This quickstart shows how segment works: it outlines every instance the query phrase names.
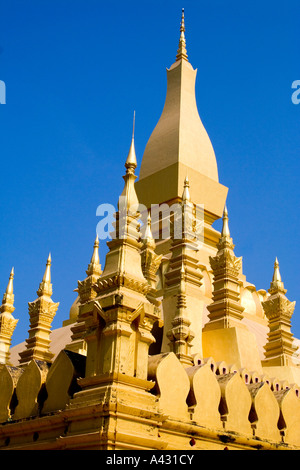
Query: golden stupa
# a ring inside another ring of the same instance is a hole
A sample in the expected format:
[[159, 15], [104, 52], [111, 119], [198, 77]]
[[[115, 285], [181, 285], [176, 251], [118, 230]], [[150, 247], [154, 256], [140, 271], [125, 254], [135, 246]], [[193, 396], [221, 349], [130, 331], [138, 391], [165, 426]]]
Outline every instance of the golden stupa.
[[[30, 334], [24, 343], [11, 347], [11, 339], [18, 320], [14, 319], [13, 269], [10, 275], [0, 310], [0, 450], [150, 450], [154, 451], [195, 450], [253, 450], [300, 449], [300, 371], [297, 351], [300, 342], [290, 332], [295, 303], [288, 300], [276, 258], [269, 291], [255, 289], [243, 272], [242, 258], [236, 256], [226, 203], [227, 188], [219, 182], [217, 162], [213, 147], [198, 113], [195, 95], [196, 71], [188, 60], [185, 35], [184, 12], [182, 12], [179, 45], [175, 61], [167, 71], [167, 94], [162, 114], [145, 148], [138, 179], [136, 174], [137, 162], [133, 135], [125, 165], [124, 186], [115, 216], [115, 232], [108, 245], [104, 267], [100, 263], [98, 250], [100, 241], [97, 235], [85, 278], [77, 283], [78, 296], [61, 328], [51, 331], [51, 324], [59, 304], [52, 300], [51, 259], [49, 255], [35, 301], [29, 303]], [[224, 220], [221, 233], [212, 226], [220, 217]], [[164, 236], [164, 223], [170, 227], [170, 235]]]

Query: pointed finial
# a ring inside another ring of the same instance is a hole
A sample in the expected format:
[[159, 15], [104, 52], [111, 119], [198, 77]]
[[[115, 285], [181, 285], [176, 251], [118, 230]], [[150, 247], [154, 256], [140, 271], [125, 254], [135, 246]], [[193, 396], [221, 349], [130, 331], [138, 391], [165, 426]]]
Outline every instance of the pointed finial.
[[101, 268], [99, 256], [99, 242], [98, 233], [97, 235], [94, 244], [93, 254], [92, 255], [91, 260], [88, 266], [88, 268], [86, 272], [88, 276], [94, 274], [101, 276], [99, 275], [102, 273]]
[[37, 292], [38, 296], [40, 297], [45, 295], [51, 297], [52, 293], [51, 274], [51, 254], [50, 252], [47, 259], [46, 268], [43, 277], [42, 281]]
[[185, 275], [185, 271], [184, 262], [182, 259], [181, 268], [181, 277], [184, 277]]
[[13, 286], [14, 272], [14, 268], [13, 266], [10, 274], [9, 279], [9, 280], [6, 290], [6, 294], [13, 294]]
[[45, 272], [43, 278], [43, 282], [46, 282], [51, 283], [51, 253], [49, 253], [47, 261], [46, 266]]
[[99, 249], [99, 244], [98, 233], [97, 235], [94, 244], [94, 249], [93, 254], [91, 259], [91, 263], [95, 264], [99, 264], [99, 254], [98, 247]]
[[128, 169], [132, 169], [134, 170], [137, 166], [137, 161], [136, 157], [134, 141], [135, 123], [135, 112], [134, 110], [133, 122], [133, 126], [132, 139], [130, 149], [125, 163], [125, 167]]
[[147, 224], [145, 232], [143, 239], [144, 243], [153, 248], [155, 248], [155, 243], [152, 232], [151, 227], [151, 215], [149, 211], [147, 218]]
[[224, 237], [230, 237], [230, 234], [228, 222], [228, 214], [227, 207], [225, 206], [223, 214], [223, 223], [222, 232], [221, 236]]
[[135, 127], [135, 111], [134, 109], [133, 122], [133, 126], [132, 139], [134, 139]]
[[[13, 289], [14, 269], [13, 267], [12, 269], [9, 278], [8, 284], [5, 292], [3, 296], [2, 305], [3, 308], [5, 308], [9, 305], [13, 306], [14, 300]], [[13, 308], [12, 312], [14, 310]]]
[[274, 266], [274, 270], [272, 280], [269, 291], [270, 293], [275, 292], [280, 292], [285, 293], [287, 292], [285, 288], [284, 290], [284, 284], [282, 281], [282, 280], [279, 268], [279, 263], [277, 257], [275, 259]]
[[183, 202], [190, 202], [191, 200], [189, 189], [190, 185], [189, 183], [188, 176], [186, 176], [184, 182], [184, 188], [183, 192], [182, 197]]
[[0, 365], [5, 364], [10, 365], [10, 354], [11, 338], [18, 322], [18, 320], [14, 318], [12, 314], [15, 310], [14, 303], [13, 286], [14, 268], [12, 268], [9, 278], [9, 281], [0, 306]]
[[184, 11], [184, 7], [182, 10], [181, 24], [180, 29], [180, 36], [179, 45], [176, 57], [176, 61], [178, 61], [182, 59], [187, 60], [187, 52], [186, 48], [185, 31], [185, 26]]
[[274, 282], [278, 281], [281, 282], [281, 277], [279, 269], [279, 263], [277, 257], [276, 257], [274, 265], [274, 271], [272, 281]]

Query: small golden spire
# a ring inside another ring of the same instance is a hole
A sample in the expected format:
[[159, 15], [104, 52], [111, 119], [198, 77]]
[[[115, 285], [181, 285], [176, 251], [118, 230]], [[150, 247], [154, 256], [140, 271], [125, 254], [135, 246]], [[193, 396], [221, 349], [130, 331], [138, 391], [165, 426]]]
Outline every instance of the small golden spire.
[[14, 272], [14, 268], [12, 268], [9, 278], [8, 284], [5, 292], [3, 298], [2, 303], [0, 307], [0, 364], [9, 364], [10, 352], [11, 338], [18, 322], [18, 320], [14, 318], [12, 314], [15, 310], [14, 305], [13, 284]]
[[47, 362], [51, 362], [54, 355], [50, 350], [50, 340], [51, 324], [60, 303], [54, 303], [51, 297], [52, 293], [51, 274], [51, 254], [49, 253], [43, 278], [40, 284], [37, 292], [38, 298], [32, 302], [28, 303], [30, 322], [29, 336], [26, 340], [25, 345], [25, 349], [19, 353], [20, 359], [19, 361], [20, 365], [28, 364], [33, 359]]
[[223, 214], [223, 224], [221, 234], [218, 245], [217, 246], [219, 251], [221, 250], [228, 249], [232, 251], [234, 251], [233, 250], [235, 246], [231, 237], [229, 227], [228, 220], [228, 213], [226, 205], [225, 206]]
[[182, 199], [183, 203], [190, 202], [191, 200], [189, 189], [190, 185], [189, 184], [188, 176], [186, 176], [184, 182], [184, 191], [183, 189]]
[[155, 248], [155, 240], [154, 240], [151, 228], [151, 215], [149, 211], [147, 218], [147, 227], [146, 225], [145, 233], [143, 239], [144, 244], [149, 246], [150, 247]]
[[279, 263], [277, 257], [276, 258], [274, 264], [274, 270], [271, 284], [270, 285], [269, 293], [273, 293], [278, 292], [286, 293], [287, 292], [285, 288], [284, 290], [284, 284], [282, 281], [280, 272], [279, 267]]
[[224, 237], [230, 237], [230, 232], [228, 222], [228, 214], [227, 207], [225, 206], [223, 214], [223, 223], [222, 232], [221, 236]]
[[4, 310], [7, 305], [13, 306], [14, 300], [13, 289], [14, 269], [13, 267], [12, 269], [9, 278], [8, 284], [5, 292], [3, 296], [2, 305], [2, 307], [5, 307], [1, 310]]
[[94, 247], [92, 257], [87, 269], [86, 273], [89, 275], [95, 274], [100, 276], [101, 272], [101, 268], [99, 256], [99, 242], [98, 233], [97, 235], [94, 243]]
[[134, 141], [135, 121], [135, 112], [134, 110], [133, 123], [133, 128], [132, 139], [130, 149], [125, 163], [125, 167], [128, 169], [133, 168], [131, 169], [135, 169], [137, 166], [137, 161], [136, 157]]
[[274, 265], [274, 271], [272, 281], [275, 282], [282, 282], [281, 277], [279, 269], [279, 265], [278, 258], [276, 257]]
[[176, 61], [178, 61], [182, 59], [187, 60], [187, 52], [186, 47], [185, 30], [184, 11], [184, 7], [182, 10], [181, 24], [180, 29], [180, 34], [179, 45], [176, 57]]
[[51, 274], [51, 253], [49, 253], [46, 265], [46, 268], [43, 277], [42, 281], [37, 292], [38, 296], [40, 297], [44, 295], [51, 297], [52, 293]]
[[51, 253], [49, 253], [47, 261], [46, 266], [45, 272], [43, 278], [43, 282], [47, 282], [51, 283]]
[[10, 274], [9, 279], [9, 280], [6, 291], [6, 294], [12, 295], [13, 293], [13, 286], [14, 272], [14, 268], [13, 266]]
[[[125, 209], [127, 214], [130, 213], [130, 215], [137, 214], [137, 210], [139, 203], [135, 189], [134, 181], [137, 177], [135, 174], [135, 169], [137, 166], [137, 162], [134, 143], [135, 112], [134, 112], [132, 141], [129, 152], [125, 163], [126, 173], [123, 177], [125, 184], [124, 188], [118, 202], [118, 208], [119, 212], [123, 212]], [[120, 229], [122, 233], [124, 228], [124, 227]], [[120, 237], [120, 231], [119, 234]]]
[[93, 254], [91, 259], [91, 263], [94, 264], [99, 264], [100, 260], [99, 259], [99, 250], [98, 252], [99, 246], [99, 242], [98, 233], [97, 235], [94, 244], [94, 249]]

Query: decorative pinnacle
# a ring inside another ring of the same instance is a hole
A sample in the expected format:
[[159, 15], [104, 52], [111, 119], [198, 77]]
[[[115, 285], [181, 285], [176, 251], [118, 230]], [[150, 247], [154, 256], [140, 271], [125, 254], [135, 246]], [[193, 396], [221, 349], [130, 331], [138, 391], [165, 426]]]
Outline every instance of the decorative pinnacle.
[[137, 166], [137, 161], [136, 157], [134, 141], [135, 123], [135, 110], [134, 112], [133, 122], [133, 126], [132, 139], [130, 149], [128, 154], [127, 159], [125, 163], [125, 167], [128, 169], [132, 169], [134, 170]]
[[224, 237], [230, 237], [230, 234], [228, 222], [228, 214], [227, 207], [225, 206], [223, 214], [223, 223], [222, 232], [221, 236]]
[[14, 270], [14, 268], [12, 268], [9, 278], [8, 284], [5, 292], [3, 296], [2, 305], [4, 307], [6, 307], [9, 303], [12, 307], [14, 302], [13, 288]]
[[281, 277], [279, 269], [279, 265], [278, 258], [276, 257], [274, 265], [274, 270], [273, 277], [272, 281], [275, 282], [279, 281], [279, 282], [283, 281], [281, 279]]
[[184, 188], [182, 196], [182, 199], [183, 203], [190, 202], [191, 200], [189, 189], [190, 185], [189, 184], [188, 176], [187, 175], [184, 181]]
[[40, 297], [44, 295], [49, 296], [49, 298], [52, 294], [51, 275], [51, 253], [49, 253], [46, 265], [46, 268], [43, 277], [42, 281], [37, 292], [38, 296]]
[[281, 292], [284, 294], [287, 292], [285, 288], [284, 290], [284, 284], [282, 281], [279, 268], [279, 263], [277, 257], [276, 257], [274, 265], [274, 269], [272, 281], [270, 285], [269, 293], [272, 293]]
[[13, 293], [13, 287], [14, 271], [14, 267], [13, 267], [10, 274], [9, 279], [8, 286], [7, 284], [6, 294], [12, 295]]
[[7, 346], [9, 347], [11, 343], [11, 337], [18, 322], [12, 315], [15, 309], [14, 305], [13, 284], [14, 272], [14, 268], [12, 268], [9, 278], [8, 284], [5, 292], [3, 296], [2, 304], [0, 306], [0, 333], [2, 337], [2, 342], [1, 347], [0, 356], [0, 363], [8, 363], [9, 357], [9, 350], [5, 348]]
[[221, 234], [218, 245], [217, 244], [218, 250], [221, 250], [226, 249], [233, 250], [235, 246], [231, 237], [230, 234], [229, 226], [228, 221], [228, 214], [227, 207], [225, 206], [223, 214], [223, 224]]
[[88, 266], [88, 268], [86, 272], [88, 275], [97, 274], [95, 275], [100, 275], [101, 273], [101, 268], [99, 256], [99, 242], [98, 233], [97, 235], [94, 244], [93, 254], [90, 262]]
[[149, 211], [147, 218], [147, 225], [143, 239], [143, 242], [150, 247], [155, 248], [155, 243], [152, 232], [151, 227], [151, 215]]
[[184, 7], [182, 10], [181, 24], [180, 29], [180, 34], [179, 45], [176, 57], [176, 61], [178, 61], [182, 59], [187, 60], [187, 52], [186, 47], [185, 30], [184, 11]]
[[95, 263], [99, 264], [99, 254], [98, 250], [99, 246], [99, 242], [98, 233], [97, 235], [94, 244], [94, 249], [93, 254], [91, 259], [91, 263]]
[[49, 253], [46, 265], [46, 269], [43, 278], [43, 282], [47, 282], [51, 283], [51, 253]]

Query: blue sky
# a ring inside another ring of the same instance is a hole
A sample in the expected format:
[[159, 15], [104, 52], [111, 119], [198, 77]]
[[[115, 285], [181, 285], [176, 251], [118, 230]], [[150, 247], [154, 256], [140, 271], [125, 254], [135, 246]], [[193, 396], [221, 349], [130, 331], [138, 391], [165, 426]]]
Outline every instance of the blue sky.
[[[61, 303], [52, 327], [60, 327], [76, 297], [73, 291], [84, 277], [90, 259], [98, 221], [96, 210], [100, 203], [116, 204], [123, 187], [124, 162], [130, 146], [133, 111], [136, 111], [135, 143], [139, 166], [148, 139], [162, 111], [166, 92], [166, 68], [174, 62], [178, 45], [181, 8], [185, 8], [187, 49], [190, 62], [198, 69], [196, 91], [199, 113], [213, 144], [218, 162], [220, 182], [230, 188], [227, 201], [236, 256], [243, 256], [244, 274], [259, 288], [269, 289], [275, 256], [279, 259], [281, 272], [288, 298], [298, 302], [292, 321], [292, 333], [300, 338], [299, 251], [299, 192], [300, 106], [292, 103], [292, 81], [300, 79], [299, 55], [300, 45], [299, 28], [300, 0], [272, 1], [203, 0], [163, 1], [29, 0], [25, 1], [7, 0], [0, 3], [0, 79], [6, 83], [6, 105], [0, 105], [1, 210], [0, 265], [0, 296], [5, 291], [11, 267], [15, 268], [15, 318], [20, 319], [13, 337], [13, 345], [26, 339], [29, 322], [27, 302], [34, 300], [43, 275], [49, 250], [52, 255], [53, 300]], [[103, 241], [100, 246], [101, 263], [104, 267], [106, 246]]]

